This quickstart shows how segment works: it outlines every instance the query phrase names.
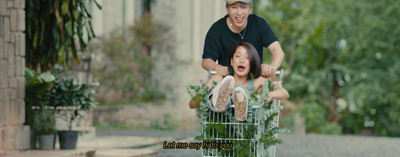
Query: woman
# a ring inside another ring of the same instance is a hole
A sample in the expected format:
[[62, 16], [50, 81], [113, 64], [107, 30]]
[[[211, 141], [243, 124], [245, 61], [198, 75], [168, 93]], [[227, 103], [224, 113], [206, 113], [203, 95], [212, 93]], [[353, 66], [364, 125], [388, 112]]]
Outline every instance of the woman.
[[[262, 70], [260, 64], [260, 58], [254, 46], [249, 43], [245, 42], [241, 42], [235, 46], [233, 52], [229, 58], [228, 65], [229, 76], [224, 77], [218, 73], [209, 79], [205, 84], [209, 88], [207, 89], [212, 89], [212, 83], [213, 81], [217, 82], [217, 86], [213, 90], [213, 95], [210, 99], [210, 107], [216, 112], [224, 112], [229, 106], [229, 99], [232, 93], [232, 99], [235, 106], [235, 116], [238, 121], [242, 121], [246, 120], [247, 115], [248, 97], [249, 94], [255, 91], [261, 93], [262, 88], [265, 84], [268, 78], [261, 76]], [[273, 99], [285, 99], [289, 98], [289, 93], [283, 88], [277, 84], [273, 84], [273, 90], [268, 92], [268, 98], [265, 103], [269, 103]], [[189, 104], [190, 108], [196, 108], [200, 105], [193, 100]]]

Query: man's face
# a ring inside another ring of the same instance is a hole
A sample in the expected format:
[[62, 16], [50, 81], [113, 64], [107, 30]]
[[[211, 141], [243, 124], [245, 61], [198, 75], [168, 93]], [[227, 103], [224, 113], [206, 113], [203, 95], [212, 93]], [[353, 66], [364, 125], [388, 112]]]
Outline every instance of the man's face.
[[239, 28], [243, 28], [246, 26], [249, 14], [251, 13], [251, 8], [249, 4], [237, 2], [230, 5], [226, 8], [230, 19], [230, 23], [231, 22], [233, 23], [231, 24]]

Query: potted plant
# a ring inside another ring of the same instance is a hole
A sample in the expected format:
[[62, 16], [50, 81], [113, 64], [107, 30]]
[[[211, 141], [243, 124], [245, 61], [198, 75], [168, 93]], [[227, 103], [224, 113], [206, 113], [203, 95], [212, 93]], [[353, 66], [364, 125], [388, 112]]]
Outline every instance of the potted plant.
[[[88, 85], [84, 84], [78, 85], [74, 83], [73, 79], [57, 79], [50, 91], [47, 94], [48, 101], [52, 103], [50, 105], [60, 114], [62, 118], [67, 124], [68, 130], [58, 130], [59, 139], [60, 143], [60, 149], [76, 149], [76, 145], [78, 138], [78, 131], [74, 131], [72, 128], [74, 122], [79, 120], [83, 117], [79, 112], [88, 110], [92, 107], [96, 107], [98, 105], [94, 100], [94, 90]], [[58, 75], [55, 76], [58, 77]]]
[[36, 130], [36, 125], [34, 122], [34, 118], [36, 113], [38, 113], [33, 110], [34, 107], [41, 106], [41, 101], [42, 103], [45, 98], [45, 94], [44, 93], [50, 89], [53, 83], [56, 80], [54, 76], [49, 72], [42, 72], [42, 73], [32, 70], [28, 68], [25, 68], [25, 81], [26, 79], [25, 88], [25, 105], [26, 103], [25, 112], [25, 125], [29, 125], [31, 129], [30, 134], [30, 146], [31, 150], [36, 148], [37, 134], [35, 130]]
[[37, 132], [39, 139], [39, 148], [43, 150], [50, 150], [54, 149], [55, 141], [55, 130], [56, 132], [55, 125], [55, 120], [54, 113], [46, 108], [43, 104], [39, 109], [34, 111], [34, 116], [33, 120], [35, 125], [35, 131]]

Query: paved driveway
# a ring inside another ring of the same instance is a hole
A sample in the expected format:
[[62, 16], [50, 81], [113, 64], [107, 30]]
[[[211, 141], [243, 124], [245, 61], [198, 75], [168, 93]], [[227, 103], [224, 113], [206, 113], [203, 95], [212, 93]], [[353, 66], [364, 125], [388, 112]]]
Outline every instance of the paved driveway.
[[277, 157], [344, 157], [395, 157], [400, 156], [400, 138], [371, 137], [361, 136], [339, 136], [317, 135], [280, 135], [279, 137], [285, 142], [277, 147]]
[[[282, 134], [277, 136], [282, 139], [284, 143], [276, 147], [276, 157], [395, 157], [400, 156], [400, 138], [379, 137], [363, 136], [357, 136], [345, 135], [341, 136], [321, 135], [308, 134], [304, 135]], [[109, 135], [126, 136], [159, 137], [172, 137], [177, 142], [193, 142], [194, 138], [198, 133], [196, 132], [150, 131], [131, 131], [133, 130], [105, 132], [107, 131], [97, 130], [97, 136], [105, 136]], [[158, 144], [160, 148], [157, 156], [162, 157], [194, 157], [201, 156], [201, 150], [189, 149], [162, 149], [162, 144]]]

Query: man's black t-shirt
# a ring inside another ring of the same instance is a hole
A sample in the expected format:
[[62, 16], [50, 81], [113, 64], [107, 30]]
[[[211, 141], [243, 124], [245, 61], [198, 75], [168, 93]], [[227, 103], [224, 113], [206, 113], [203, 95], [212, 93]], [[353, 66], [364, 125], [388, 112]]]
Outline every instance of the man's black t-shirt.
[[227, 66], [229, 57], [233, 50], [233, 47], [241, 41], [250, 42], [257, 50], [262, 61], [263, 58], [263, 47], [268, 47], [272, 43], [279, 40], [278, 39], [267, 22], [267, 21], [260, 17], [251, 13], [248, 18], [248, 22], [246, 27], [240, 34], [243, 35], [243, 40], [239, 34], [239, 33], [235, 33], [230, 30], [226, 22], [227, 15], [219, 20], [213, 24], [206, 35], [204, 49], [202, 58], [204, 59], [209, 58], [213, 60], [218, 62], [220, 65]]

